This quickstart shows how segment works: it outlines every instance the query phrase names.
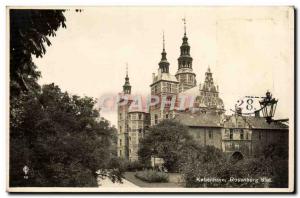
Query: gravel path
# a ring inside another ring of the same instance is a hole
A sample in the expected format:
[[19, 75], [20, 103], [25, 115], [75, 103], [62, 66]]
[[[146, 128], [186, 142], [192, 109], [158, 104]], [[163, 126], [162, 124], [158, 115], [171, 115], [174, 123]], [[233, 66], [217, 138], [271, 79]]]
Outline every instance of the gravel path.
[[112, 187], [116, 188], [117, 186], [117, 188], [122, 187], [131, 187], [131, 188], [133, 187], [140, 188], [140, 187], [136, 185], [125, 179], [121, 180], [124, 182], [122, 183], [113, 183], [110, 179], [106, 178], [104, 180], [100, 180], [99, 178], [98, 183], [99, 188], [104, 187]]

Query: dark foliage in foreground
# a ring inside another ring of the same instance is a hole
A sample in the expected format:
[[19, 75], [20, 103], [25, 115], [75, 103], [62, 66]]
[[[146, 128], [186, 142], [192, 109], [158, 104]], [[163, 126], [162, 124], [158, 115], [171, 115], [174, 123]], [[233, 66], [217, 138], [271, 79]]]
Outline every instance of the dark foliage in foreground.
[[61, 27], [66, 28], [64, 10], [39, 10], [17, 9], [11, 9], [9, 15], [10, 13], [10, 90], [11, 96], [18, 94], [22, 91], [28, 91], [31, 86], [35, 85], [34, 88], [37, 88], [37, 84], [36, 80], [42, 75], [37, 69], [37, 67], [32, 60], [32, 56], [41, 57], [46, 53], [46, 46], [50, 46], [51, 44], [49, 37], [56, 35], [56, 31]]
[[173, 172], [178, 171], [178, 163], [181, 156], [181, 150], [187, 145], [191, 143], [192, 138], [188, 133], [188, 128], [175, 121], [171, 120], [164, 120], [156, 125], [149, 128], [150, 129], [146, 132], [146, 136], [141, 140], [139, 149], [138, 153], [140, 161], [144, 163], [144, 166], [149, 166], [150, 162], [151, 156], [155, 156], [164, 159], [164, 167], [166, 167], [168, 171]]
[[136, 177], [144, 181], [151, 183], [160, 183], [168, 182], [169, 178], [167, 173], [155, 170], [148, 169], [150, 170], [139, 171], [135, 173], [135, 177]]
[[[53, 84], [41, 86], [36, 82], [41, 75], [32, 60], [32, 56], [41, 57], [46, 53], [46, 47], [51, 45], [49, 37], [54, 36], [59, 27], [66, 27], [65, 23], [64, 10], [34, 10], [20, 9], [10, 11], [10, 102], [9, 177], [9, 186], [14, 187], [88, 187], [97, 186], [97, 176], [96, 171], [103, 177], [108, 177], [115, 182], [121, 181], [121, 177], [124, 170], [120, 167], [119, 159], [114, 156], [116, 152], [116, 129], [110, 125], [108, 121], [99, 118], [99, 112], [93, 108], [96, 101], [89, 97], [81, 97], [61, 91], [59, 87]], [[29, 166], [28, 179], [24, 178], [23, 166]]]
[[[80, 97], [63, 92], [55, 84], [44, 85], [41, 91], [38, 95], [30, 93], [24, 95], [16, 100], [11, 102], [10, 153], [10, 186], [96, 186], [96, 170], [114, 167], [112, 165], [117, 164], [110, 161], [113, 151], [113, 143], [116, 136], [116, 129], [110, 126], [109, 122], [103, 119], [97, 120], [99, 115], [97, 110], [94, 109], [95, 100], [88, 97]], [[22, 168], [26, 165], [30, 168], [28, 180], [23, 179], [24, 174]], [[118, 171], [117, 166], [115, 170], [117, 177], [112, 175], [113, 180], [119, 181], [121, 175]]]
[[[275, 187], [280, 188], [287, 187], [288, 183], [288, 159], [287, 155], [283, 155], [283, 153], [288, 153], [279, 145], [271, 145], [266, 148], [264, 154], [259, 158], [248, 158], [235, 162], [231, 160], [217, 148], [210, 146], [203, 147], [196, 145], [191, 145], [190, 147], [186, 147], [186, 149], [183, 153], [183, 157], [180, 171], [183, 175], [186, 181], [186, 187], [235, 187], [242, 188], [240, 187], [248, 188], [255, 187], [259, 188], [266, 187]], [[205, 182], [201, 181], [200, 178], [212, 178], [223, 179], [223, 181]], [[230, 182], [230, 178], [238, 178], [243, 179], [247, 178], [255, 180], [247, 182], [240, 182], [232, 180]], [[267, 177], [273, 181], [269, 182], [262, 181]]]

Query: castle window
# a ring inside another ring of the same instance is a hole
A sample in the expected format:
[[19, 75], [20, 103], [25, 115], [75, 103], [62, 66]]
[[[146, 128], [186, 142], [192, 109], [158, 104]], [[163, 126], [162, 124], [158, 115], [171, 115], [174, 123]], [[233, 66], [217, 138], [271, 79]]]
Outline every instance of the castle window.
[[249, 135], [246, 131], [245, 136], [246, 134], [246, 140], [250, 139], [249, 138]]
[[230, 140], [234, 139], [233, 138], [233, 129], [230, 129]]
[[142, 131], [141, 127], [140, 129], [139, 127], [138, 132], [141, 133]]
[[243, 129], [241, 129], [240, 134], [240, 139], [243, 140], [244, 138], [244, 133]]
[[263, 139], [262, 138], [262, 132], [260, 130], [258, 136], [259, 134], [259, 140]]
[[166, 114], [166, 119], [170, 118], [169, 117], [169, 114]]
[[159, 123], [158, 122], [158, 116], [159, 115], [155, 114], [155, 124]]
[[212, 130], [209, 130], [209, 139], [212, 139], [213, 138], [213, 134]]
[[120, 146], [122, 146], [122, 139], [120, 139]]
[[143, 119], [142, 118], [142, 115], [140, 114], [138, 114], [139, 120]]
[[119, 155], [122, 156], [122, 150], [119, 150]]
[[171, 84], [169, 82], [167, 85], [167, 92], [171, 93], [169, 92], [173, 91], [171, 89]]
[[122, 126], [120, 126], [120, 134], [122, 131]]
[[120, 119], [122, 119], [122, 113], [119, 114]]

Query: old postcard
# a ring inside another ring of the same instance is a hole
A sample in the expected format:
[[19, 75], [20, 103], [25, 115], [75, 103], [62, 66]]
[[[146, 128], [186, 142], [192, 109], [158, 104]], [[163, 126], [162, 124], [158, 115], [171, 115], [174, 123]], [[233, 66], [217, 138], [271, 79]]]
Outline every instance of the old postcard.
[[9, 101], [7, 112], [7, 166], [7, 191], [12, 192], [244, 192], [294, 192], [294, 8], [286, 6], [242, 7], [128, 7], [7, 7], [7, 64], [9, 79], [7, 86]]

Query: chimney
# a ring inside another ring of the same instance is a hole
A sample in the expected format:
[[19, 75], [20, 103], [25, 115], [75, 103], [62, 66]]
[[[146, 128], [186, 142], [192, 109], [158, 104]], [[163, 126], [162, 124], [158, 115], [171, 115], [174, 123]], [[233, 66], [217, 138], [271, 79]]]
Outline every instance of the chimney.
[[240, 116], [242, 115], [242, 108], [238, 107], [236, 109], [236, 114]]
[[155, 73], [152, 73], [152, 77], [154, 83], [155, 80]]
[[255, 116], [256, 117], [260, 117], [260, 112], [261, 111], [257, 110], [254, 112]]

